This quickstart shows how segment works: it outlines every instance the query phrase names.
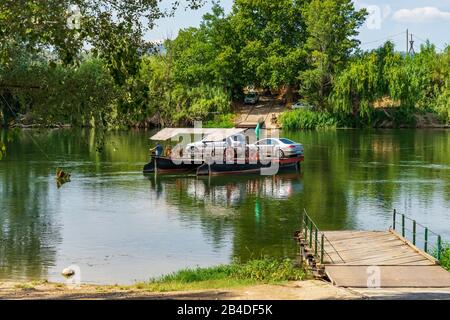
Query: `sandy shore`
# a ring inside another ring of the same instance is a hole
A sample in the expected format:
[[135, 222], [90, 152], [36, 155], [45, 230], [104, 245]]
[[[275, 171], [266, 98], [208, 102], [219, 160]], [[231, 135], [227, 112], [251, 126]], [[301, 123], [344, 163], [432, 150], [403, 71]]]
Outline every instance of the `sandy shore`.
[[66, 285], [50, 283], [31, 284], [29, 283], [16, 283], [12, 282], [0, 283], [0, 299], [111, 299], [189, 299], [200, 300], [204, 299], [237, 300], [307, 300], [330, 299], [361, 299], [362, 296], [346, 289], [336, 288], [326, 282], [314, 280], [292, 282], [281, 285], [259, 285], [234, 289], [167, 292], [161, 293], [135, 289], [124, 289], [119, 287], [103, 286], [96, 286], [84, 285], [79, 288], [70, 289]]
[[137, 289], [130, 289], [114, 286], [98, 286], [86, 285], [72, 289], [63, 284], [47, 283], [24, 283], [10, 282], [0, 283], [0, 299], [10, 299], [14, 300], [29, 299], [71, 300], [136, 299], [162, 300], [166, 299], [193, 300], [331, 300], [375, 299], [404, 300], [450, 300], [450, 288], [400, 288], [378, 289], [356, 288], [338, 288], [325, 281], [314, 280], [298, 281], [280, 285], [258, 285], [232, 289], [167, 292], [153, 292]]

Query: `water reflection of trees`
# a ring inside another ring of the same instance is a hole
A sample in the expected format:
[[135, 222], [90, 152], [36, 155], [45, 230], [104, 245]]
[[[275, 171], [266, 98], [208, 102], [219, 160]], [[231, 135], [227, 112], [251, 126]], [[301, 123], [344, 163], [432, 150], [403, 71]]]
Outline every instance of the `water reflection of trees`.
[[20, 143], [10, 141], [6, 157], [0, 163], [0, 196], [1, 200], [0, 207], [0, 278], [20, 278], [35, 279], [47, 277], [47, 268], [55, 263], [56, 246], [60, 239], [57, 222], [52, 213], [51, 206], [48, 202], [48, 196], [50, 185], [39, 178], [51, 175], [48, 167], [42, 166], [30, 166], [30, 163], [22, 159], [22, 155], [32, 153], [33, 143], [29, 137], [19, 134]]
[[[323, 229], [340, 229], [358, 227], [358, 217], [365, 214], [358, 205], [370, 199], [372, 208], [379, 206], [380, 216], [388, 217], [393, 206], [422, 199], [425, 208], [437, 203], [450, 208], [450, 156], [450, 134], [446, 130], [352, 131], [333, 130], [320, 132], [312, 131], [285, 133], [288, 138], [304, 143], [306, 156], [302, 175], [265, 177], [257, 176], [235, 176], [206, 178], [150, 176], [151, 190], [177, 209], [177, 219], [188, 226], [198, 223], [215, 247], [221, 247], [225, 238], [232, 238], [233, 255], [244, 259], [265, 254], [276, 256], [294, 255], [297, 249], [292, 237], [293, 231], [298, 228], [301, 212], [305, 207]], [[147, 159], [150, 133], [140, 132], [109, 132], [102, 135], [92, 130], [32, 130], [32, 136], [51, 160], [45, 158], [27, 134], [21, 131], [0, 135], [7, 146], [6, 156], [0, 161], [0, 266], [0, 277], [46, 277], [46, 267], [54, 263], [58, 244], [61, 240], [57, 211], [59, 205], [53, 176], [58, 165], [76, 174], [95, 175], [122, 172], [139, 172]], [[99, 139], [104, 141], [102, 153], [97, 151]], [[58, 192], [65, 192], [65, 186]]]
[[[102, 133], [94, 130], [43, 130], [12, 130], [0, 132], [1, 141], [6, 145], [6, 152], [0, 163], [0, 279], [15, 279], [22, 278], [31, 279], [46, 278], [48, 269], [55, 264], [58, 246], [61, 241], [61, 227], [58, 212], [62, 211], [59, 194], [65, 192], [65, 185], [58, 191], [54, 176], [58, 166], [70, 172], [76, 172], [77, 176], [84, 174], [89, 175], [132, 170], [140, 171], [147, 158], [148, 138], [147, 133], [135, 131]], [[103, 150], [98, 151], [99, 140], [104, 146]]]
[[[289, 138], [303, 142], [305, 146], [306, 161], [304, 165], [305, 169], [305, 193], [309, 195], [302, 203], [323, 228], [347, 228], [356, 227], [356, 217], [364, 213], [359, 205], [363, 202], [370, 202], [371, 209], [380, 213], [379, 218], [388, 219], [394, 206], [413, 200], [417, 202], [418, 198], [423, 204], [430, 200], [429, 207], [444, 197], [446, 202], [450, 201], [449, 184], [448, 169], [450, 165], [450, 158], [448, 152], [450, 145], [450, 136], [447, 130], [352, 130], [346, 131], [335, 130], [320, 132], [304, 132], [288, 133]], [[411, 214], [418, 208], [410, 206], [404, 209]], [[432, 181], [443, 182], [437, 184]]]
[[[184, 177], [150, 176], [149, 179], [152, 190], [163, 197], [171, 204], [177, 206], [181, 221], [185, 221], [188, 225], [199, 221], [204, 233], [211, 238], [214, 246], [220, 247], [225, 236], [231, 234], [233, 238], [233, 255], [240, 258], [244, 258], [263, 252], [274, 255], [283, 254], [283, 250], [278, 252], [280, 240], [288, 235], [289, 242], [292, 241], [293, 226], [290, 222], [296, 215], [290, 200], [301, 195], [303, 188], [301, 177], [297, 171], [273, 176], [261, 176], [255, 175], [243, 176], [205, 177]], [[291, 255], [293, 247], [292, 242], [289, 246]], [[274, 243], [277, 250], [273, 251]], [[280, 248], [285, 248], [285, 242]], [[259, 237], [259, 241], [253, 237]]]
[[[392, 208], [403, 203], [411, 203], [419, 199], [423, 206], [431, 208], [436, 201], [450, 202], [450, 185], [447, 171], [450, 166], [448, 152], [450, 145], [450, 136], [447, 131], [406, 130], [352, 131], [335, 131], [286, 133], [289, 138], [304, 143], [306, 151], [306, 161], [303, 165], [303, 176], [298, 180], [282, 177], [244, 177], [236, 176], [223, 178], [217, 177], [210, 179], [176, 178], [179, 193], [171, 191], [172, 184], [161, 179], [160, 184], [166, 187], [164, 193], [170, 203], [176, 204], [184, 219], [200, 219], [205, 230], [212, 230], [212, 236], [218, 244], [224, 228], [233, 234], [233, 256], [245, 258], [266, 253], [277, 256], [291, 255], [296, 249], [291, 233], [298, 227], [301, 212], [305, 207], [323, 229], [341, 229], [361, 227], [361, 217], [367, 217], [366, 209], [370, 209], [373, 215], [363, 227], [388, 229]], [[297, 190], [285, 195], [281, 192], [293, 186], [302, 186]], [[406, 213], [414, 214], [416, 207], [408, 207]], [[443, 183], [432, 183], [439, 180]]]

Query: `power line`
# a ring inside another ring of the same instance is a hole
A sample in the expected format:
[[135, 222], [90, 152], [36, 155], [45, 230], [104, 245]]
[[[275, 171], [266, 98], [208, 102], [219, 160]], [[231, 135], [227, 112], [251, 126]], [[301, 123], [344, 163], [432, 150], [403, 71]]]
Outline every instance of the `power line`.
[[390, 40], [395, 37], [402, 35], [406, 34], [405, 33], [405, 31], [395, 34], [382, 38], [381, 38], [377, 40], [361, 43], [361, 45], [372, 44], [370, 43], [375, 43], [383, 41]]
[[[425, 43], [429, 42], [429, 40], [425, 40], [415, 34], [413, 36], [423, 43]], [[445, 49], [437, 45], [432, 43], [435, 47], [442, 51], [445, 51]]]
[[[46, 158], [46, 159], [50, 161], [50, 159], [43, 149], [41, 148], [37, 142], [27, 131], [28, 130], [23, 130], [28, 136], [32, 141], [38, 149]], [[11, 106], [8, 102], [3, 96], [3, 94], [0, 94], [0, 95], [8, 108], [16, 119], [16, 120], [20, 120], [19, 119], [17, 115], [14, 111]]]

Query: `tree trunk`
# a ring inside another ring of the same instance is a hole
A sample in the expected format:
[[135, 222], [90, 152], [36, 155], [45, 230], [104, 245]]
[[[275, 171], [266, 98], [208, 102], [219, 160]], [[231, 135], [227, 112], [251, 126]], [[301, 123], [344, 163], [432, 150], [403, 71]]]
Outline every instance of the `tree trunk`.
[[13, 117], [14, 119], [14, 114], [12, 108], [14, 108], [14, 102], [13, 97], [8, 89], [6, 89], [1, 93], [0, 104], [2, 107], [2, 116], [3, 114], [2, 121], [2, 126], [6, 128], [9, 124], [9, 122]]
[[285, 96], [286, 102], [289, 103], [295, 102], [295, 98], [294, 87], [293, 85], [287, 85], [286, 87]]

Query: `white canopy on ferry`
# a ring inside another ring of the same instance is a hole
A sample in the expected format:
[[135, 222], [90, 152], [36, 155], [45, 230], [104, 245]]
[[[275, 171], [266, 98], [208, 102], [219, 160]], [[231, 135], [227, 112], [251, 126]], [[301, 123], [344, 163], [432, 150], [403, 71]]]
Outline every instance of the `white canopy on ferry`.
[[228, 129], [218, 128], [165, 128], [160, 131], [149, 139], [157, 141], [163, 141], [171, 139], [179, 135], [192, 134], [201, 136], [200, 140], [213, 141], [220, 141], [230, 136], [241, 133], [245, 131], [245, 129], [232, 128]]

